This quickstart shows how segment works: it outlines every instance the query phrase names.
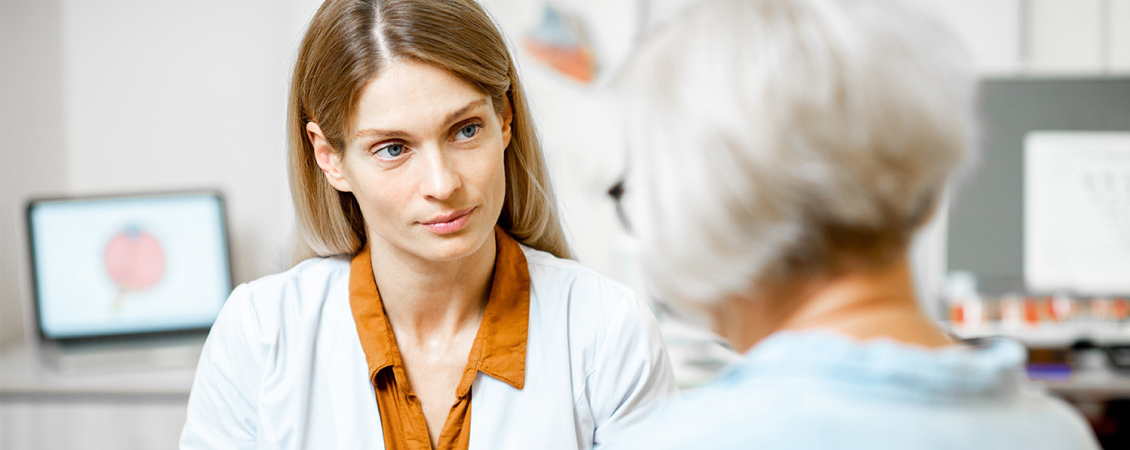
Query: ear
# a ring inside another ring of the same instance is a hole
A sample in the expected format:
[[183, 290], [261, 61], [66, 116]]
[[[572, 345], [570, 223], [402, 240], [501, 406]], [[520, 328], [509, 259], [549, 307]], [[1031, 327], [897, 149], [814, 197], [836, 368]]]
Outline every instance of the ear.
[[318, 165], [324, 173], [329, 184], [336, 189], [343, 192], [352, 192], [348, 182], [343, 175], [341, 163], [344, 153], [335, 151], [328, 142], [319, 126], [313, 122], [308, 122], [306, 126], [307, 136], [313, 148], [316, 161]]
[[500, 116], [502, 136], [503, 140], [503, 147], [504, 149], [508, 148], [511, 140], [512, 132], [511, 126], [513, 117], [513, 110], [510, 99], [506, 98], [505, 107]]

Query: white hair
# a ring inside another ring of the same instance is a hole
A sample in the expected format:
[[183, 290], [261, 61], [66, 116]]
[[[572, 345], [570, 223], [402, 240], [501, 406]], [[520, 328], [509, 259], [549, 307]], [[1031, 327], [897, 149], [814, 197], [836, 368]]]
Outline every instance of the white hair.
[[641, 241], [641, 264], [655, 293], [671, 300], [711, 301], [752, 291], [759, 282], [844, 270], [846, 264], [883, 265], [904, 254], [911, 236], [934, 213], [948, 178], [972, 149], [975, 87], [969, 55], [952, 34], [935, 19], [893, 0], [710, 0], [695, 5], [683, 15], [649, 33], [616, 82], [626, 99], [630, 154], [626, 201], [632, 228]]

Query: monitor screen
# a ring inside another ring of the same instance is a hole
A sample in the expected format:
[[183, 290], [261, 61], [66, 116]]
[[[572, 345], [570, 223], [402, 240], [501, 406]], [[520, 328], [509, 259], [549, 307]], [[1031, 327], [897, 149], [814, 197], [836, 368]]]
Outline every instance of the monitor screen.
[[185, 193], [118, 197], [35, 200], [28, 205], [28, 216], [36, 308], [40, 335], [47, 340], [71, 340], [207, 329], [212, 325], [232, 286], [223, 204], [217, 193]]
[[1042, 132], [1029, 132], [1025, 139], [1024, 202], [1024, 277], [1027, 288], [1033, 292], [1073, 292], [1078, 294], [1100, 296], [1130, 293], [1130, 132]]

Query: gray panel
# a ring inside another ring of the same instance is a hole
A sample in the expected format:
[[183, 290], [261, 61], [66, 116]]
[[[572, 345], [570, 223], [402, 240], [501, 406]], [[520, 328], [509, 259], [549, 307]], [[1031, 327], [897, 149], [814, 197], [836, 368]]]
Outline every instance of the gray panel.
[[970, 177], [958, 188], [950, 211], [947, 256], [949, 270], [966, 270], [977, 274], [986, 293], [1022, 288], [1023, 269], [1023, 140], [1026, 133], [1033, 130], [1086, 131], [1130, 131], [1130, 78], [1109, 78], [1047, 79], [990, 79], [982, 82], [979, 104], [981, 118], [980, 163]]

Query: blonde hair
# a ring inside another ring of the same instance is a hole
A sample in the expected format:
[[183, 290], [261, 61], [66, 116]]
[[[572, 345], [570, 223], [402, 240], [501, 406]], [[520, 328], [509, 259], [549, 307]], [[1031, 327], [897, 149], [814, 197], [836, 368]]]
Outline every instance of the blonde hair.
[[527, 102], [505, 40], [486, 12], [473, 0], [428, 1], [424, 0], [327, 0], [316, 13], [301, 44], [293, 74], [288, 107], [289, 181], [296, 214], [297, 239], [294, 259], [356, 253], [366, 242], [366, 228], [358, 203], [351, 193], [338, 191], [329, 184], [315, 160], [313, 148], [306, 135], [306, 123], [316, 122], [335, 151], [344, 150], [363, 89], [393, 58], [406, 58], [445, 69], [490, 95], [496, 112], [502, 113], [509, 107], [512, 115], [510, 144], [505, 150], [506, 193], [498, 224], [521, 243], [566, 259], [571, 255], [559, 220], [549, 176]]
[[913, 233], [933, 215], [950, 175], [969, 154], [974, 136], [974, 83], [969, 56], [957, 39], [942, 24], [902, 2], [879, 0], [715, 0], [701, 3], [646, 38], [618, 81], [629, 102], [629, 141], [633, 150], [627, 185], [629, 211], [642, 218], [631, 222], [641, 241], [641, 262], [648, 279], [662, 297], [706, 302], [756, 291], [758, 286], [838, 273], [880, 268], [904, 256]]

